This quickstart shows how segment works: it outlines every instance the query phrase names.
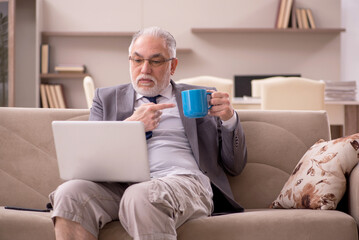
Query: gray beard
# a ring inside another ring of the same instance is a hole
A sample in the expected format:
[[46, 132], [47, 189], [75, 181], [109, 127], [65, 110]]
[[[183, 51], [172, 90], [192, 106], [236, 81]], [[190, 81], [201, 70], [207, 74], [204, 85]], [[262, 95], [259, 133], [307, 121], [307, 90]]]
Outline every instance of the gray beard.
[[[170, 79], [169, 78], [166, 82], [163, 78], [160, 85], [158, 85], [158, 81], [154, 77], [150, 75], [146, 75], [142, 74], [137, 77], [134, 81], [131, 71], [130, 72], [131, 82], [133, 87], [136, 92], [144, 96], [151, 97], [153, 97], [159, 95], [168, 85], [170, 81]], [[146, 79], [147, 78], [151, 79], [154, 83], [155, 85], [151, 88], [143, 89], [145, 88], [138, 87], [138, 83], [139, 79], [144, 78], [144, 75]], [[168, 74], [170, 70], [170, 67], [164, 76], [170, 75]]]

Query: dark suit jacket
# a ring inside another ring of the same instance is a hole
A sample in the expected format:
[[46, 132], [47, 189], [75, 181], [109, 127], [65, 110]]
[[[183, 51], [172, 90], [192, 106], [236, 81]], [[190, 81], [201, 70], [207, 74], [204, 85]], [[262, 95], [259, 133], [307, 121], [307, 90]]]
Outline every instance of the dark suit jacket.
[[[238, 117], [236, 129], [233, 131], [229, 131], [222, 126], [219, 117], [207, 116], [203, 118], [192, 119], [184, 117], [183, 112], [181, 95], [181, 91], [196, 88], [204, 88], [196, 86], [184, 84], [177, 84], [171, 81], [176, 98], [179, 111], [182, 122], [196, 161], [201, 171], [210, 178], [214, 195], [215, 212], [232, 212], [243, 211], [243, 209], [234, 199], [226, 174], [233, 175], [237, 175], [241, 173], [246, 163], [246, 158], [247, 154], [244, 135], [240, 122]], [[90, 113], [90, 120], [119, 121], [123, 120], [131, 116], [134, 111], [135, 91], [130, 83], [112, 87], [96, 89], [95, 95]]]

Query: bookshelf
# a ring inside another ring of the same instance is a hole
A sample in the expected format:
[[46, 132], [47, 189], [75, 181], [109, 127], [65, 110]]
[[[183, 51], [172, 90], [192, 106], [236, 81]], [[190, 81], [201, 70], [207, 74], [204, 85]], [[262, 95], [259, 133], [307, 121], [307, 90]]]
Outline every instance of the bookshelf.
[[[255, 34], [272, 34], [276, 35], [283, 34], [302, 34], [310, 37], [310, 35], [336, 35], [346, 31], [344, 28], [327, 28], [305, 29], [295, 29], [289, 28], [285, 29], [273, 28], [246, 28], [224, 27], [190, 27], [189, 32], [193, 35], [204, 34], [246, 34], [250, 35]], [[86, 32], [82, 31], [43, 31], [41, 34], [41, 43], [49, 43], [52, 47], [53, 39], [59, 39], [68, 43], [72, 42], [72, 39], [76, 39], [79, 41], [93, 41], [90, 39], [98, 39], [95, 41], [106, 41], [106, 39], [114, 39], [117, 41], [122, 42], [121, 51], [129, 45], [125, 42], [130, 42], [131, 38], [135, 32], [127, 31], [100, 32], [90, 31]], [[40, 83], [56, 83], [60, 82], [65, 85], [64, 90], [66, 99], [70, 97], [69, 95], [75, 95], [79, 96], [80, 87], [80, 81], [86, 76], [90, 75], [89, 73], [79, 74], [71, 74], [55, 73], [50, 71], [48, 74], [40, 74]], [[190, 48], [177, 48], [178, 53], [188, 54], [194, 51]], [[77, 85], [77, 93], [71, 92], [74, 85]], [[191, 58], [192, 54], [187, 56], [187, 58]], [[55, 41], [54, 47], [56, 47], [57, 41]], [[75, 105], [70, 103], [71, 108]], [[227, 38], [231, 38], [228, 35]], [[72, 46], [66, 46], [67, 48]]]
[[[102, 44], [98, 47], [105, 48], [108, 52], [107, 44], [105, 43], [109, 42], [108, 46], [113, 46], [114, 42], [118, 42], [120, 45], [113, 50], [118, 51], [127, 55], [127, 51], [128, 45], [135, 31], [110, 31], [106, 32], [102, 31], [42, 31], [40, 35], [41, 37], [40, 44], [49, 44], [50, 48], [56, 49], [53, 52], [51, 49], [49, 60], [51, 62], [49, 72], [45, 74], [39, 74], [40, 84], [61, 84], [63, 88], [65, 98], [69, 108], [83, 108], [84, 104], [75, 99], [82, 98], [83, 93], [81, 80], [90, 75], [97, 70], [102, 70], [97, 66], [102, 64], [101, 63], [95, 64], [92, 62], [86, 62], [89, 58], [81, 60], [89, 72], [83, 73], [60, 73], [54, 72], [54, 65], [55, 65], [61, 62], [67, 62], [70, 60], [64, 56], [63, 50], [70, 54], [69, 49], [72, 49], [74, 54], [79, 52], [78, 48], [71, 45], [81, 42], [85, 45], [84, 49], [93, 49], [97, 47], [99, 43]], [[192, 52], [192, 48], [185, 48], [177, 48], [177, 53], [184, 54], [188, 54]], [[97, 43], [92, 45], [86, 45], [88, 42]], [[127, 61], [127, 56], [126, 59], [121, 61]], [[68, 44], [63, 44], [64, 41]], [[78, 59], [73, 61], [79, 61]], [[92, 55], [93, 60], [94, 55]], [[68, 60], [63, 60], [65, 58]]]
[[318, 34], [325, 33], [334, 34], [338, 34], [342, 32], [346, 32], [344, 28], [328, 28], [306, 29], [295, 29], [289, 28], [285, 29], [275, 28], [192, 28], [191, 31], [193, 33], [301, 33]]

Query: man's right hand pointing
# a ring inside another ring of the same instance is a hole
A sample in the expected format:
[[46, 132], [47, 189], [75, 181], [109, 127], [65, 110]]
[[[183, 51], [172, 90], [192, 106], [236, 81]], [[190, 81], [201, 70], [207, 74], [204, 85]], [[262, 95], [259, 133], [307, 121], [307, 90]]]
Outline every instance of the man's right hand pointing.
[[175, 104], [169, 103], [158, 104], [150, 103], [146, 103], [144, 104], [143, 104], [138, 108], [134, 111], [133, 115], [126, 119], [124, 120], [127, 121], [140, 121], [144, 123], [145, 128], [145, 132], [154, 130], [158, 126], [162, 112], [161, 110], [168, 108], [172, 108], [176, 106]]

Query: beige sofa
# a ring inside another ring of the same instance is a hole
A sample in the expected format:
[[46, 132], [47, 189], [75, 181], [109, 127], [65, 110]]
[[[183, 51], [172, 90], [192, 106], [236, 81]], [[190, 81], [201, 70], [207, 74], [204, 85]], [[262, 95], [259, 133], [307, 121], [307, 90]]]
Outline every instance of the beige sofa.
[[[198, 240], [237, 239], [245, 240], [252, 239], [289, 239], [293, 240], [312, 239], [336, 239], [354, 240], [358, 238], [357, 224], [359, 220], [358, 200], [359, 190], [359, 167], [354, 168], [350, 176], [350, 189], [341, 203], [341, 208], [347, 212], [336, 210], [287, 210], [269, 209], [268, 207], [277, 196], [296, 164], [309, 147], [320, 138], [329, 139], [330, 135], [326, 112], [252, 111], [238, 111], [245, 131], [248, 149], [248, 163], [244, 171], [239, 177], [229, 177], [235, 197], [247, 210], [246, 212], [189, 221], [178, 229], [178, 239]], [[10, 108], [0, 108], [0, 206], [15, 206], [44, 209], [48, 200], [46, 196], [61, 183], [58, 173], [55, 151], [52, 137], [51, 122], [55, 120], [84, 120], [88, 118], [88, 110], [69, 110]], [[55, 239], [50, 213], [39, 213], [23, 211], [7, 210], [0, 207], [0, 239], [5, 240], [31, 239], [38, 240], [48, 240]], [[100, 239], [131, 239], [123, 229], [118, 221], [106, 225], [100, 234]]]

